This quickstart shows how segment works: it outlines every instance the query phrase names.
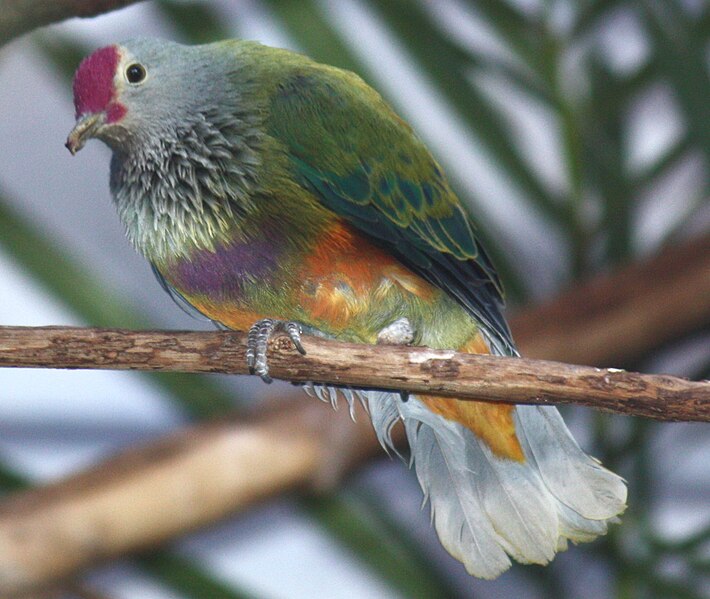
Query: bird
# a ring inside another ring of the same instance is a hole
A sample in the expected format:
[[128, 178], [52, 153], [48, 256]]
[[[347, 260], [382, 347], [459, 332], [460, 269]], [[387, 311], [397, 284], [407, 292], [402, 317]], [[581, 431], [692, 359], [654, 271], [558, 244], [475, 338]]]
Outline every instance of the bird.
[[[314, 61], [303, 54], [250, 41], [230, 40], [201, 45], [184, 45], [162, 39], [135, 39], [98, 48], [80, 63], [72, 80], [76, 122], [65, 144], [74, 155], [93, 137], [111, 148], [110, 192], [129, 240], [151, 265], [161, 285], [176, 301], [227, 329], [248, 331], [247, 358], [250, 369], [269, 382], [267, 341], [283, 331], [302, 353], [301, 333], [356, 343], [412, 345], [480, 354], [519, 356], [503, 313], [503, 289], [493, 263], [477, 239], [475, 219], [453, 191], [444, 171], [417, 134], [374, 89], [353, 73]], [[404, 426], [413, 464], [441, 544], [475, 577], [494, 579], [516, 562], [546, 564], [571, 543], [587, 542], [605, 533], [626, 508], [627, 489], [624, 480], [580, 449], [554, 406], [492, 404], [438, 396], [313, 386], [318, 397], [364, 403], [382, 446], [393, 449], [392, 428], [400, 420]]]

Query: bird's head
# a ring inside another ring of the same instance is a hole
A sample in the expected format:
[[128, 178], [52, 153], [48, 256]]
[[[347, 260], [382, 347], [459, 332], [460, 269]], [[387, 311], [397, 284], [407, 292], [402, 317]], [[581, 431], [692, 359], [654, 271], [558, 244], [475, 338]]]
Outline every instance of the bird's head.
[[198, 46], [185, 46], [164, 40], [152, 39], [139, 39], [98, 49], [82, 61], [74, 75], [73, 86], [76, 124], [67, 139], [66, 146], [72, 154], [78, 152], [89, 138], [101, 139], [114, 149], [121, 148], [134, 141], [160, 135], [176, 123], [207, 95], [214, 93], [214, 81], [208, 81], [205, 72], [205, 59]]

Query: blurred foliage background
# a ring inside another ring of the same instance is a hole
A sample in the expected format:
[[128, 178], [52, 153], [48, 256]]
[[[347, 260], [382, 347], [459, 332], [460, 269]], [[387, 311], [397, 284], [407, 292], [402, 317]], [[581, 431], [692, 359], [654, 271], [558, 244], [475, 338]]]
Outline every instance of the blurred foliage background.
[[[446, 169], [456, 189], [476, 215], [480, 235], [502, 274], [512, 306], [538, 301], [593, 274], [649, 254], [708, 228], [710, 153], [710, 6], [701, 0], [506, 0], [363, 0], [343, 2], [320, 0], [263, 0], [259, 2], [185, 2], [158, 0], [148, 7], [169, 36], [193, 43], [250, 35], [239, 28], [240, 5], [251, 4], [273, 21], [287, 44], [321, 61], [356, 71], [386, 96], [401, 114], [413, 122]], [[298, 500], [298, 507], [400, 597], [587, 597], [700, 599], [710, 594], [710, 496], [689, 530], [669, 534], [655, 510], [663, 491], [652, 463], [658, 451], [678, 450], [678, 444], [667, 443], [663, 424], [570, 411], [567, 415], [586, 432], [586, 446], [610, 468], [620, 472], [630, 481], [630, 507], [621, 525], [600, 541], [565, 553], [547, 568], [515, 566], [512, 585], [470, 580], [429, 546], [395, 514], [393, 494], [373, 492], [373, 476], [354, 476], [334, 495]], [[101, 326], [147, 327], [160, 324], [102, 283], [11, 201], [12, 182], [0, 180], [0, 247], [86, 323]], [[178, 597], [253, 597], [253, 592], [228, 584], [182, 553], [167, 548], [136, 559], [136, 568]], [[145, 375], [194, 420], [223, 414], [240, 404], [236, 391], [210, 379], [186, 375]], [[691, 377], [709, 377], [708, 331], [699, 331], [633, 363], [613, 365], [649, 372], [660, 369]], [[30, 41], [57, 73], [69, 93], [71, 74], [92, 46], [59, 27], [34, 33]], [[20, 473], [7, 468], [0, 480], [6, 492], [29, 483]], [[708, 472], [695, 488], [708, 493]]]

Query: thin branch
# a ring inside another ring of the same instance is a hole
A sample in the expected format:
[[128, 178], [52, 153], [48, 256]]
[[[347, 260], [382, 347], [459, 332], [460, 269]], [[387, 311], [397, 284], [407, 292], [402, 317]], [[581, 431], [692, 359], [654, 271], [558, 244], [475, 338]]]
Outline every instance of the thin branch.
[[[287, 338], [278, 336], [270, 345], [269, 362], [272, 376], [289, 381], [303, 383], [311, 381], [333, 385], [400, 390], [449, 396], [465, 400], [535, 404], [577, 404], [617, 413], [667, 420], [710, 421], [710, 383], [688, 381], [677, 377], [639, 374], [616, 369], [602, 369], [546, 361], [465, 354], [419, 347], [381, 346], [342, 343], [313, 337], [304, 337], [303, 343], [308, 355], [302, 356], [293, 351]], [[0, 366], [85, 369], [117, 369], [206, 373], [246, 374], [246, 334], [237, 332], [138, 331], [65, 327], [0, 327]]]
[[40, 27], [74, 17], [91, 17], [127, 6], [142, 0], [3, 0], [0, 4], [0, 46], [18, 36]]

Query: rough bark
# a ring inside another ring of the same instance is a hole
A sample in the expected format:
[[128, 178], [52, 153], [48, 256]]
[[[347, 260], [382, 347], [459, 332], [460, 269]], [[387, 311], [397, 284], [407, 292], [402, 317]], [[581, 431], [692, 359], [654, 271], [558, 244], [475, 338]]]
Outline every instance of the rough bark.
[[[475, 355], [419, 347], [385, 346], [340, 343], [313, 337], [303, 337], [307, 355], [301, 356], [292, 350], [290, 340], [280, 336], [270, 343], [269, 363], [272, 377], [300, 383], [311, 381], [333, 385], [401, 390], [450, 396], [461, 399], [526, 404], [577, 404], [617, 413], [665, 420], [710, 421], [710, 383], [689, 381], [671, 376], [637, 374], [617, 369], [602, 369], [538, 360]], [[137, 331], [64, 327], [0, 327], [0, 366], [57, 368], [110, 369], [246, 374], [246, 334], [237, 332]]]

